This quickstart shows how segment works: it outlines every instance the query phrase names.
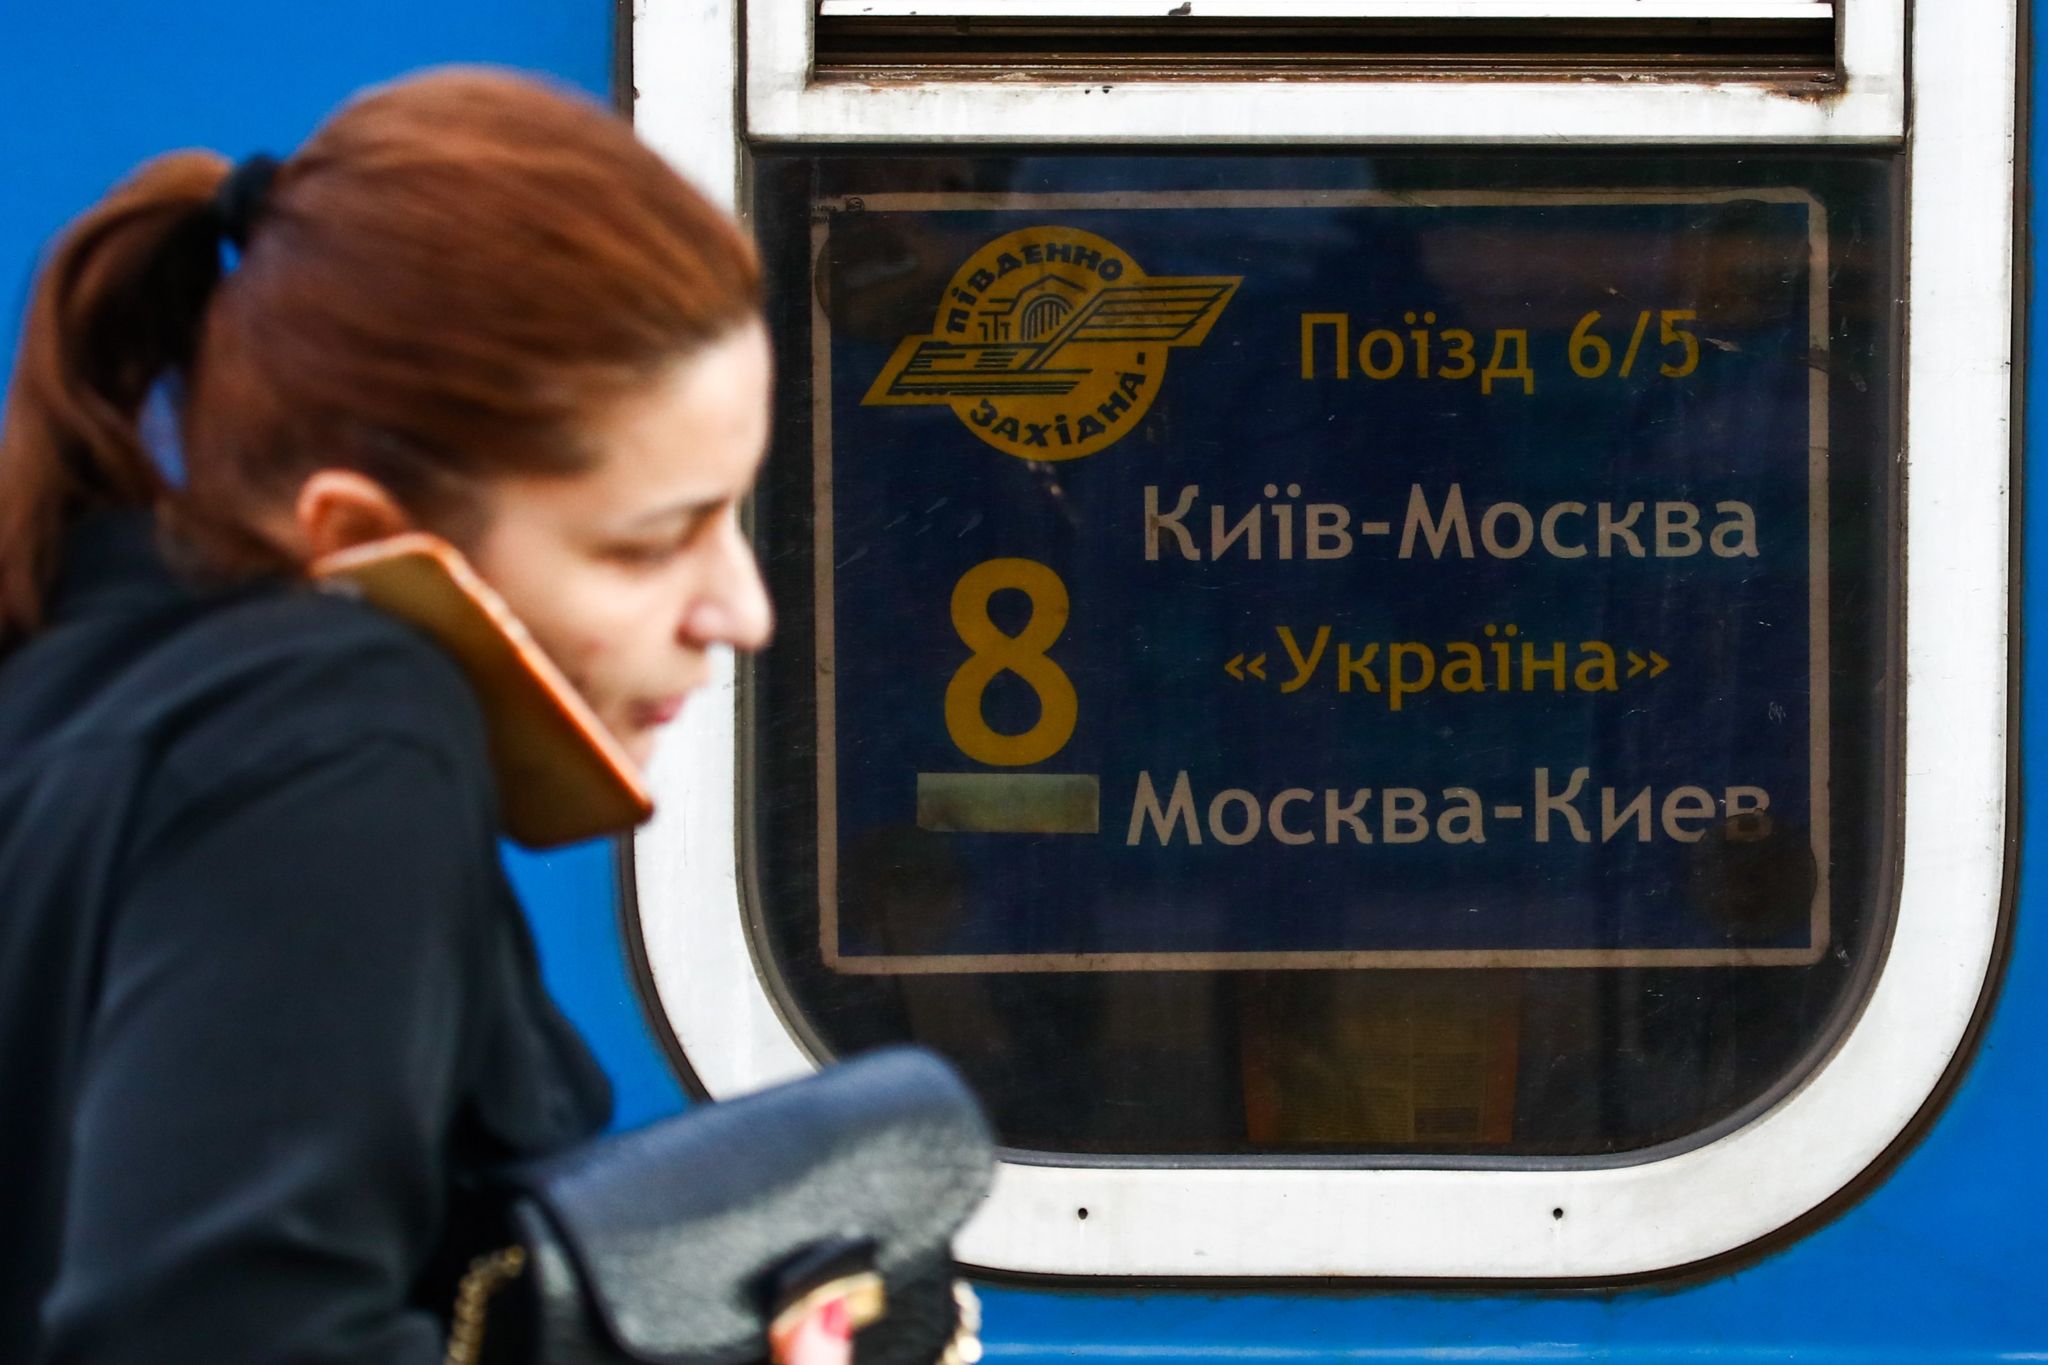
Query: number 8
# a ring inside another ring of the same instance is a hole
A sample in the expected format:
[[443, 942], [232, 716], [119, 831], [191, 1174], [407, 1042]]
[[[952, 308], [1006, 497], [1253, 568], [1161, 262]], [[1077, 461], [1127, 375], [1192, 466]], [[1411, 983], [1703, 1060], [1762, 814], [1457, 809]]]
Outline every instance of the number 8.
[[[1069, 617], [1069, 594], [1056, 572], [1040, 562], [1019, 558], [999, 558], [979, 564], [960, 577], [951, 597], [951, 620], [961, 640], [974, 652], [953, 676], [946, 690], [944, 711], [948, 731], [955, 744], [972, 760], [996, 766], [1020, 766], [1041, 762], [1058, 752], [1070, 740], [1077, 721], [1078, 701], [1071, 679], [1045, 652], [1063, 633]], [[1035, 691], [1041, 714], [1030, 728], [1015, 736], [998, 733], [987, 722], [982, 709], [986, 690], [997, 674], [1013, 672]], [[1030, 598], [1031, 614], [1015, 636], [1000, 631], [987, 612], [991, 597], [1003, 589], [1020, 589]]]

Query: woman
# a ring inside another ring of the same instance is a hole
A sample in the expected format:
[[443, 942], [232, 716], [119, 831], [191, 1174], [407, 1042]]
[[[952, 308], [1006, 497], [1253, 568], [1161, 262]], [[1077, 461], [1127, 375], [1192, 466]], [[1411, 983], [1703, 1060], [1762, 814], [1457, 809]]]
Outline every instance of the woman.
[[[506, 75], [456, 71], [412, 79], [357, 99], [282, 165], [185, 152], [152, 160], [69, 229], [36, 282], [0, 439], [0, 1190], [0, 1361], [417, 1363], [439, 1360], [453, 1279], [474, 1246], [463, 1233], [470, 1177], [489, 1164], [587, 1139], [610, 1109], [602, 1073], [541, 989], [526, 928], [497, 863], [496, 798], [475, 701], [449, 656], [393, 618], [304, 585], [302, 567], [322, 555], [415, 528], [436, 532], [465, 552], [636, 758], [706, 676], [709, 650], [765, 643], [770, 611], [736, 513], [765, 449], [769, 379], [755, 256], [736, 228], [598, 107]], [[166, 471], [145, 446], [139, 415], [165, 392], [179, 394], [181, 471]]]

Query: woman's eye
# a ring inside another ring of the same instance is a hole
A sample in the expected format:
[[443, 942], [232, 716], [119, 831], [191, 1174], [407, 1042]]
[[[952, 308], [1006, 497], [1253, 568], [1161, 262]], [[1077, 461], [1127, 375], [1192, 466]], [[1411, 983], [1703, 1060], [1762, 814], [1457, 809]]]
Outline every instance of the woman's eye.
[[689, 548], [716, 517], [715, 510], [700, 510], [688, 518], [687, 522], [657, 538], [614, 541], [602, 551], [604, 558], [630, 568], [653, 568], [666, 564]]
[[630, 567], [655, 567], [665, 563], [681, 549], [680, 543], [674, 540], [665, 540], [657, 543], [639, 543], [614, 545], [606, 551], [606, 557]]

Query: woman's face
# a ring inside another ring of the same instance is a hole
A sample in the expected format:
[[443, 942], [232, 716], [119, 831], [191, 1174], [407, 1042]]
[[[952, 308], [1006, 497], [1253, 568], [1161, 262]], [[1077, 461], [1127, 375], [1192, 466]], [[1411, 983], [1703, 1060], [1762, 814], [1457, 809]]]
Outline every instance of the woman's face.
[[593, 468], [573, 476], [493, 479], [484, 534], [470, 546], [470, 558], [636, 761], [646, 763], [659, 728], [678, 714], [688, 694], [708, 681], [713, 646], [758, 649], [773, 629], [770, 603], [736, 512], [764, 457], [769, 427], [770, 353], [764, 329], [751, 323], [684, 360], [659, 383], [614, 410], [592, 435], [602, 456]]

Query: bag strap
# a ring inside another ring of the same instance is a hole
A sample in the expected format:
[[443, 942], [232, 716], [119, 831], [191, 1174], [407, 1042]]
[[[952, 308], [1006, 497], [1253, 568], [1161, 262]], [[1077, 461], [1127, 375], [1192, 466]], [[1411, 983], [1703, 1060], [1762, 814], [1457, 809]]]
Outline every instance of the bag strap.
[[491, 1298], [506, 1285], [524, 1274], [527, 1259], [525, 1248], [516, 1244], [474, 1258], [458, 1287], [454, 1303], [449, 1338], [442, 1365], [480, 1365], [488, 1309]]

